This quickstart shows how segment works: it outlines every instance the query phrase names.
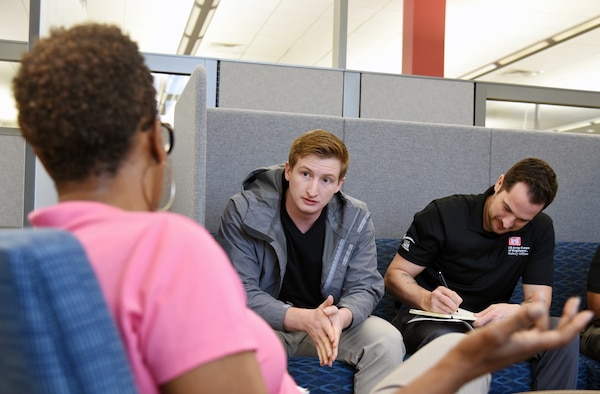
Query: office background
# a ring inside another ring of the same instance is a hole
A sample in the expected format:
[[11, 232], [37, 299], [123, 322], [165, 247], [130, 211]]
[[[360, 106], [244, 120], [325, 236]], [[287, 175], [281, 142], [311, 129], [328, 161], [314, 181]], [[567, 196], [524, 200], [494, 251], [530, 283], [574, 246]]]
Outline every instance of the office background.
[[[5, 164], [25, 172], [25, 177], [11, 188], [4, 187], [3, 197], [24, 189], [24, 212], [35, 206], [47, 205], [53, 201], [52, 186], [37, 161], [31, 161], [32, 153], [26, 150], [24, 161], [16, 157], [23, 148], [16, 126], [10, 81], [18, 66], [18, 59], [33, 37], [46, 34], [51, 25], [69, 25], [87, 20], [117, 23], [137, 41], [155, 75], [162, 115], [168, 120], [173, 119], [173, 109], [193, 67], [201, 63], [208, 66], [208, 106], [305, 112], [319, 114], [467, 124], [503, 128], [586, 133], [596, 133], [600, 120], [600, 84], [597, 69], [600, 64], [600, 2], [593, 0], [577, 0], [566, 2], [559, 0], [446, 0], [444, 79], [413, 79], [401, 77], [404, 0], [207, 0], [203, 1], [73, 0], [4, 0], [0, 8], [0, 131]], [[438, 111], [422, 108], [412, 99], [422, 83], [431, 83], [447, 96], [440, 97], [448, 101], [471, 90], [468, 100], [470, 107], [454, 113], [459, 119], [435, 119]], [[278, 108], [277, 96], [293, 88], [309, 88], [310, 84], [301, 86], [302, 75], [328, 76], [316, 82], [314, 88], [331, 93], [326, 105], [308, 105], [297, 92], [291, 97], [301, 97]], [[256, 92], [257, 88], [264, 94], [260, 101], [249, 100], [243, 89]], [[347, 34], [340, 38], [338, 33], [345, 20]], [[217, 82], [222, 71], [229, 77]], [[381, 99], [360, 101], [364, 97]], [[6, 202], [3, 209], [12, 210]]]
[[[210, 58], [330, 68], [340, 63], [338, 53], [343, 52], [344, 69], [382, 73], [401, 74], [404, 0], [87, 0], [2, 0], [0, 10], [0, 127], [14, 127], [16, 116], [10, 90], [10, 79], [15, 72], [20, 51], [26, 50], [30, 35], [45, 34], [52, 25], [70, 25], [87, 19], [118, 24], [138, 41], [143, 52], [171, 55], [188, 55]], [[445, 0], [444, 78], [476, 79], [481, 81], [578, 90], [600, 91], [598, 72], [600, 59], [600, 1], [589, 0]], [[534, 105], [500, 104], [488, 116], [495, 126], [567, 130], [582, 129], [592, 132], [597, 128], [598, 112], [556, 108], [542, 110]], [[185, 83], [163, 76], [159, 87], [165, 99], [175, 100]], [[334, 37], [339, 30], [339, 4], [346, 5], [346, 36], [341, 39]], [[39, 23], [39, 28], [29, 29], [32, 15]], [[440, 0], [419, 0], [438, 8]]]

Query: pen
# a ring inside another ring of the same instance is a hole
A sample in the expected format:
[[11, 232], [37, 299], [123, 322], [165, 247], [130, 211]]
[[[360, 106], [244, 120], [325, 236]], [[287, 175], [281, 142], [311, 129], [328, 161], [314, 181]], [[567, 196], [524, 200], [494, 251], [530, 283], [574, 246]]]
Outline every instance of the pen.
[[[438, 271], [438, 276], [440, 281], [443, 286], [449, 289], [449, 287], [441, 271]], [[458, 310], [454, 312], [455, 313], [459, 312], [458, 311]]]
[[438, 271], [438, 276], [441, 283], [444, 287], [449, 288], [449, 287], [441, 271]]

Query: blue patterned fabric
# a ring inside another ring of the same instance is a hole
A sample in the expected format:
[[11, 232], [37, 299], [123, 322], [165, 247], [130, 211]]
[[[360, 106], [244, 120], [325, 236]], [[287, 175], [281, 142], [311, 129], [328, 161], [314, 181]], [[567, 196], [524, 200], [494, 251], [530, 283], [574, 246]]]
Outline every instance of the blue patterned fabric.
[[353, 393], [354, 383], [353, 384], [354, 371], [353, 367], [343, 362], [335, 361], [331, 367], [325, 366], [321, 368], [318, 358], [306, 357], [293, 357], [288, 360], [288, 371], [294, 378], [298, 384], [305, 388], [309, 389], [311, 394], [330, 393]]
[[[401, 241], [400, 239], [377, 239], [376, 242], [377, 248], [378, 270], [382, 276], [384, 276], [388, 267], [395, 255], [400, 245]], [[391, 322], [396, 314], [395, 298], [386, 291], [382, 299], [374, 310], [373, 314]]]
[[509, 394], [517, 392], [527, 392], [531, 391], [532, 383], [532, 374], [531, 363], [524, 361], [512, 365], [508, 368], [498, 371], [492, 372], [492, 382], [490, 388], [489, 394]]
[[600, 390], [600, 362], [599, 362], [580, 353], [579, 374], [578, 389], [596, 390]]
[[2, 393], [96, 394], [117, 393], [136, 393], [137, 389], [116, 327], [106, 305], [94, 273], [83, 250], [72, 235], [58, 230], [26, 230], [0, 230], [0, 386]]
[[[599, 243], [592, 242], [557, 242], [555, 250], [555, 280], [551, 310], [551, 315], [560, 316], [565, 302], [570, 296], [578, 295], [585, 301], [587, 275], [590, 263]], [[288, 365], [288, 369], [299, 385], [309, 388], [313, 394], [322, 393], [341, 393], [352, 392], [353, 378], [353, 367], [341, 362], [336, 362], [332, 368], [320, 367], [317, 358], [291, 358]], [[532, 377], [531, 364], [525, 361], [493, 373], [490, 394], [506, 394], [518, 392], [527, 392], [531, 390]], [[600, 390], [600, 362], [580, 354], [579, 364], [578, 389]], [[401, 239], [377, 239], [378, 271], [384, 275], [400, 244]], [[387, 293], [375, 309], [374, 314], [389, 321], [394, 317], [396, 310], [393, 297]], [[523, 298], [522, 288], [520, 284], [516, 288], [511, 300], [520, 304]]]

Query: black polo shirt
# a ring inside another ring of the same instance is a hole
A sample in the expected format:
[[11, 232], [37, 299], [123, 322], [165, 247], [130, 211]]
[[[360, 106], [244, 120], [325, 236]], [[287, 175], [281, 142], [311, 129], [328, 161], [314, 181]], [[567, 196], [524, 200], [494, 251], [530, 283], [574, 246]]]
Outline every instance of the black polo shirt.
[[590, 264], [590, 266], [587, 283], [587, 291], [595, 293], [600, 293], [600, 244], [596, 251]]
[[415, 215], [413, 222], [405, 235], [398, 252], [402, 257], [415, 264], [426, 267], [415, 279], [424, 289], [433, 290], [441, 284], [437, 272], [442, 272], [449, 287], [463, 298], [462, 308], [478, 312], [495, 303], [508, 302], [518, 281], [522, 277], [524, 284], [553, 285], [554, 228], [551, 218], [542, 212], [519, 231], [500, 235], [485, 231], [483, 227], [483, 214], [486, 198], [494, 193], [493, 186], [481, 195], [454, 195], [433, 201], [427, 205], [425, 209]]

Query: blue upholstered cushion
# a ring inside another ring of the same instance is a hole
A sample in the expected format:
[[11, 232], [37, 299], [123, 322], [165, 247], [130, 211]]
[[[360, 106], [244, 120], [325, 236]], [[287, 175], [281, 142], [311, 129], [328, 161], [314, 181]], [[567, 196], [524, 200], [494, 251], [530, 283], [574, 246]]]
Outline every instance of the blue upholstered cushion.
[[600, 362], [597, 361], [582, 354], [580, 354], [579, 372], [578, 387], [579, 389], [596, 390], [600, 390]]
[[489, 394], [508, 394], [518, 392], [527, 392], [531, 391], [532, 381], [532, 374], [531, 363], [524, 361], [512, 365], [508, 368], [503, 369], [492, 373], [492, 385], [491, 383]]
[[308, 357], [293, 357], [288, 360], [288, 370], [295, 379], [298, 384], [305, 388], [309, 389], [311, 394], [326, 393], [353, 393], [354, 383], [354, 368], [346, 363], [335, 361], [332, 367], [325, 366], [321, 368], [318, 358]]
[[0, 230], [0, 386], [5, 393], [103, 393], [133, 393], [137, 392], [131, 371], [116, 327], [106, 305], [94, 273], [83, 250], [72, 235], [56, 230], [26, 230]]
[[[401, 239], [376, 239], [377, 250], [378, 270], [384, 277], [388, 267], [395, 255], [401, 242]], [[395, 299], [387, 292], [385, 292], [384, 296], [375, 309], [373, 314], [391, 322], [396, 314], [397, 309], [395, 306]]]

